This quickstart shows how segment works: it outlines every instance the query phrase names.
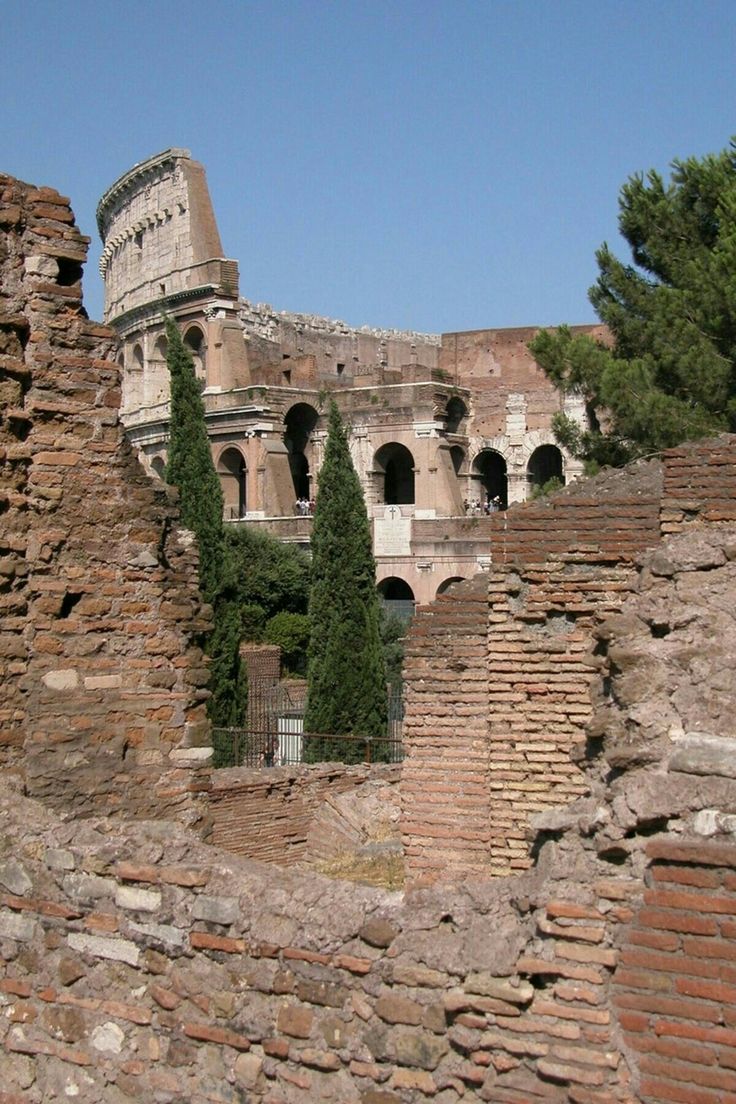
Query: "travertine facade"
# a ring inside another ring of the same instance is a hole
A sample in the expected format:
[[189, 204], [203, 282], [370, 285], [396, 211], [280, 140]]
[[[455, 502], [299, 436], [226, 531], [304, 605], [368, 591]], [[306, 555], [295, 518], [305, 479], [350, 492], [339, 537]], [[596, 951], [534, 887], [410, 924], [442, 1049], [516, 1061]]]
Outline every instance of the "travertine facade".
[[[224, 258], [203, 170], [184, 150], [171, 149], [131, 169], [108, 190], [98, 207], [98, 223], [104, 246], [101, 269], [105, 282], [105, 318], [122, 337], [123, 417], [131, 439], [151, 471], [163, 470], [167, 443], [168, 391], [162, 311], [174, 316], [182, 328], [202, 379], [213, 454], [225, 491], [226, 515], [232, 522], [263, 525], [284, 540], [307, 542], [311, 523], [294, 515], [295, 499], [314, 497], [326, 432], [326, 399], [334, 395], [350, 427], [352, 451], [373, 523], [379, 585], [386, 599], [428, 601], [456, 579], [469, 577], [488, 564], [487, 536], [481, 511], [468, 526], [464, 503], [499, 497], [502, 506], [527, 499], [531, 485], [558, 474], [569, 481], [580, 469], [555, 446], [549, 422], [562, 401], [526, 350], [533, 330], [483, 331], [437, 336], [349, 326], [329, 319], [277, 311], [239, 297], [237, 262]], [[574, 403], [568, 412], [583, 417]]]

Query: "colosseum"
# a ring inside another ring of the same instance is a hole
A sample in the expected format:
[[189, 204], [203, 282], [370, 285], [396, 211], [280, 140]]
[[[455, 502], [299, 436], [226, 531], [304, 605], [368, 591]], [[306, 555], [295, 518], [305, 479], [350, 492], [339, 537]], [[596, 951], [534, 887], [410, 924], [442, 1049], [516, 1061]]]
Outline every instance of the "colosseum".
[[486, 511], [522, 501], [552, 477], [566, 483], [580, 474], [580, 465], [555, 444], [550, 421], [559, 409], [582, 421], [582, 403], [561, 398], [526, 348], [535, 328], [491, 329], [433, 335], [351, 326], [328, 318], [278, 311], [240, 296], [238, 262], [224, 256], [204, 169], [185, 149], [169, 149], [133, 167], [111, 186], [98, 204], [97, 221], [104, 248], [100, 264], [105, 288], [105, 321], [119, 333], [123, 386], [122, 416], [129, 436], [149, 472], [162, 474], [166, 459], [169, 399], [163, 315], [173, 316], [181, 328], [201, 379], [213, 459], [222, 482], [228, 523], [263, 526], [281, 540], [308, 544], [311, 522], [305, 503], [313, 499], [325, 443], [327, 399], [335, 398], [349, 427], [352, 453], [372, 523], [379, 592], [396, 610], [429, 602], [456, 580], [468, 578], [489, 565]]

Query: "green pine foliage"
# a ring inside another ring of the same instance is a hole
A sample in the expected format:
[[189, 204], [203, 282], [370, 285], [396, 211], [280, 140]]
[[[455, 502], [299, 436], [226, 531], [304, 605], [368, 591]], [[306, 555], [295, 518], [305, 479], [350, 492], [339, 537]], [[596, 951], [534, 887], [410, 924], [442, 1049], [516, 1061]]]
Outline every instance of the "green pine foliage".
[[603, 464], [617, 465], [690, 439], [736, 429], [736, 145], [734, 141], [720, 154], [674, 162], [669, 183], [654, 171], [630, 178], [621, 190], [619, 227], [631, 250], [633, 264], [620, 262], [605, 243], [596, 255], [600, 274], [588, 297], [613, 338], [610, 347], [565, 328], [541, 332], [529, 345], [533, 355], [558, 387], [586, 398], [591, 427], [584, 431], [560, 414], [554, 424], [559, 442], [594, 468]]
[[[319, 480], [312, 538], [312, 577], [309, 601], [310, 635], [308, 658], [308, 701], [304, 724], [305, 733], [385, 737], [387, 721], [386, 675], [380, 633], [380, 620], [370, 528], [361, 487], [350, 456], [346, 433], [334, 401], [330, 405], [328, 438]], [[334, 752], [338, 758], [363, 759], [364, 747], [357, 741], [350, 754], [337, 744]]]
[[[238, 726], [244, 724], [247, 699], [247, 684], [244, 666], [239, 655], [242, 628], [237, 586], [236, 563], [225, 540], [222, 491], [212, 460], [206, 428], [204, 406], [192, 359], [173, 320], [166, 319], [166, 334], [168, 343], [167, 358], [171, 381], [170, 440], [166, 480], [179, 489], [180, 513], [182, 524], [193, 531], [198, 541], [200, 587], [204, 598], [213, 608], [214, 627], [207, 640], [205, 650], [210, 659], [210, 696], [207, 705], [209, 719], [214, 727]], [[230, 765], [227, 761], [216, 761], [214, 765]]]

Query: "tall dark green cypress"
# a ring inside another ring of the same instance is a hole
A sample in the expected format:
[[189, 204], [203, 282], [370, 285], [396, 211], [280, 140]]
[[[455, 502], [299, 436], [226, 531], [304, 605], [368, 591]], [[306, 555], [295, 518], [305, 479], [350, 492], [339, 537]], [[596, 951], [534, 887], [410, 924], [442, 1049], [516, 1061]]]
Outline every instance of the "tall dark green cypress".
[[214, 627], [205, 647], [210, 660], [210, 698], [208, 702], [208, 715], [213, 725], [220, 727], [240, 726], [244, 723], [247, 694], [246, 675], [239, 654], [241, 631], [237, 586], [224, 535], [222, 490], [213, 464], [206, 427], [204, 406], [192, 359], [173, 320], [166, 319], [167, 359], [171, 382], [170, 438], [166, 474], [167, 481], [178, 488], [180, 496], [180, 514], [183, 525], [194, 532], [198, 542], [200, 587], [203, 597], [213, 607]]
[[[370, 528], [360, 483], [350, 456], [346, 433], [335, 402], [330, 403], [329, 430], [324, 460], [319, 476], [312, 540], [312, 577], [309, 602], [310, 636], [308, 659], [308, 701], [304, 724], [305, 732], [380, 738], [385, 737], [387, 721], [386, 675], [380, 636], [380, 620]], [[355, 747], [353, 756], [339, 748], [344, 758], [362, 757], [362, 748]]]

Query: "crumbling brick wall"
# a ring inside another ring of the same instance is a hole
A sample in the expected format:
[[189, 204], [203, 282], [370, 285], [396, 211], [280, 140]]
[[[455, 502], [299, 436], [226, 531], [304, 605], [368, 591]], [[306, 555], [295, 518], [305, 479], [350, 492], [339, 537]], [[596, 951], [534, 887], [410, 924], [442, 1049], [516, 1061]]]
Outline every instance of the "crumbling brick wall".
[[37, 189], [0, 175], [0, 509], [3, 514], [0, 559], [0, 744], [5, 764], [21, 770], [28, 792], [74, 813], [122, 811], [129, 815], [168, 812], [196, 815], [199, 768], [208, 764], [209, 731], [203, 714], [207, 674], [199, 642], [209, 620], [198, 599], [196, 551], [189, 540], [176, 532], [176, 510], [164, 489], [148, 480], [126, 443], [118, 417], [120, 381], [114, 333], [88, 320], [82, 305], [81, 278], [88, 240], [79, 233], [67, 200], [49, 188]]
[[[593, 632], [597, 619], [618, 609], [636, 581], [635, 563], [644, 550], [656, 547], [663, 536], [701, 524], [724, 525], [736, 517], [736, 453], [733, 436], [671, 449], [662, 458], [588, 480], [544, 501], [530, 503], [489, 519], [493, 560], [483, 600], [484, 576], [464, 585], [480, 598], [472, 630], [460, 622], [467, 612], [466, 591], [459, 587], [418, 617], [407, 648], [406, 760], [402, 785], [404, 839], [410, 877], [425, 880], [474, 872], [501, 875], [530, 866], [530, 833], [537, 815], [584, 792], [585, 782], [570, 753], [585, 741], [593, 713], [606, 684]], [[452, 722], [459, 702], [474, 715], [472, 728]], [[464, 664], [472, 664], [473, 696], [467, 696], [469, 673], [453, 657], [465, 648]], [[441, 847], [425, 825], [444, 824]]]
[[[209, 798], [209, 808], [213, 823], [211, 842], [235, 854], [286, 866], [334, 853], [319, 836], [320, 812], [339, 795], [359, 788], [369, 781], [381, 781], [397, 785], [400, 766], [392, 764], [347, 764], [329, 763], [316, 766], [275, 767], [267, 769], [232, 768], [215, 772]], [[336, 825], [332, 824], [330, 830], [334, 833]]]
[[0, 1030], [4, 1104], [36, 1104], [71, 1095], [82, 1104], [141, 1100], [302, 1104], [305, 1099], [343, 1104], [459, 1104], [469, 1098], [501, 1104], [723, 1104], [736, 1096], [733, 893], [736, 864], [736, 772], [733, 767], [733, 683], [723, 676], [736, 648], [736, 614], [725, 598], [736, 586], [736, 528], [691, 527], [642, 558], [626, 602], [595, 628], [610, 681], [581, 764], [590, 794], [540, 818], [534, 869], [510, 877], [415, 889], [402, 896], [254, 863], [206, 846], [176, 824], [59, 820], [53, 812], [0, 786], [0, 839], [7, 841], [0, 857]]
[[424, 880], [471, 873], [504, 874], [529, 866], [529, 818], [549, 806], [568, 801], [585, 791], [583, 779], [570, 754], [592, 714], [592, 688], [598, 681], [598, 664], [592, 653], [592, 628], [600, 612], [617, 608], [634, 581], [634, 557], [658, 540], [662, 479], [660, 465], [649, 462], [629, 472], [611, 473], [572, 487], [548, 501], [533, 502], [489, 519], [493, 565], [489, 574], [476, 577], [417, 615], [407, 647], [406, 757], [402, 779], [403, 831], [409, 876]]

